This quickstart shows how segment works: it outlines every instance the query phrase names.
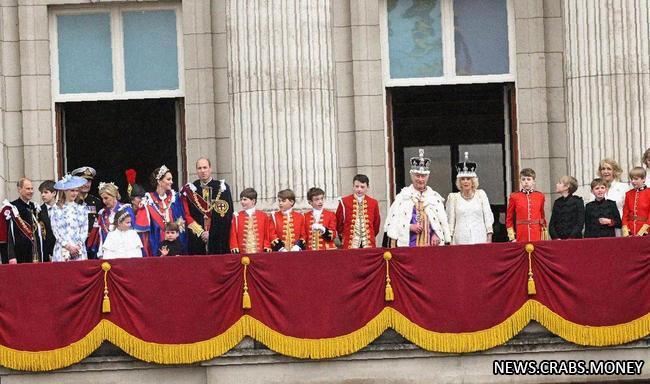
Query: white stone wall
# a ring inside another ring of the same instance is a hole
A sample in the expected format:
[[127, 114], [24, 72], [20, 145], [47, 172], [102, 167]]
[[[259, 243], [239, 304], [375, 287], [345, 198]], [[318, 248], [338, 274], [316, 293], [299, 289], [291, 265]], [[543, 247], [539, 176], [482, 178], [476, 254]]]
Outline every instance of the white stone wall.
[[627, 181], [627, 170], [640, 164], [643, 153], [650, 145], [650, 28], [650, 0], [585, 0], [564, 2], [564, 20], [566, 61], [565, 65], [567, 96], [569, 170], [586, 189], [596, 174], [599, 160], [608, 157], [618, 161], [624, 172], [622, 179]]
[[227, 4], [227, 21], [230, 121], [232, 139], [234, 194], [238, 194], [244, 187], [254, 187], [258, 193], [258, 205], [269, 207], [275, 202], [277, 191], [292, 187], [299, 199], [305, 197], [310, 187], [323, 188], [331, 201], [338, 196], [338, 177], [334, 77], [334, 68], [332, 55], [331, 10], [330, 0], [294, 1], [249, 1], [229, 0]]
[[553, 194], [555, 184], [559, 178], [567, 172], [566, 122], [564, 105], [565, 101], [563, 64], [564, 59], [561, 0], [514, 0], [517, 68], [516, 78], [518, 127], [520, 159], [520, 168], [531, 167], [537, 172], [537, 188], [546, 194], [548, 213], [555, 197]]

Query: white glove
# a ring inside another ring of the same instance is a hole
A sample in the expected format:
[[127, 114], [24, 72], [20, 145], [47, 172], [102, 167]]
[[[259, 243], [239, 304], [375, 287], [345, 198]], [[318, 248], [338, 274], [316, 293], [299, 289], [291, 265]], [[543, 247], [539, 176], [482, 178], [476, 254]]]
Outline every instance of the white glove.
[[284, 247], [283, 247], [279, 249], [278, 252], [287, 252], [288, 250]]
[[320, 233], [325, 233], [326, 229], [325, 228], [322, 224], [314, 223], [316, 224], [312, 224], [312, 230], [316, 230], [322, 232]]
[[291, 251], [301, 251], [302, 249], [297, 245], [293, 245], [290, 250]]

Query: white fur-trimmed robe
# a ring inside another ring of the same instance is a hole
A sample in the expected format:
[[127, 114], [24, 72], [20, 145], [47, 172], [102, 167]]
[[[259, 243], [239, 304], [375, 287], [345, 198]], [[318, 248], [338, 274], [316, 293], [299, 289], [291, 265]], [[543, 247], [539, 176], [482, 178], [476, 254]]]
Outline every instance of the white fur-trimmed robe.
[[[385, 231], [388, 237], [397, 241], [397, 246], [408, 247], [410, 243], [410, 223], [418, 193], [412, 185], [402, 189], [395, 199], [389, 210], [385, 225]], [[444, 205], [444, 199], [436, 192], [427, 186], [424, 194], [425, 205], [424, 209], [429, 221], [431, 228], [436, 234], [440, 238], [441, 242], [450, 243], [451, 239], [447, 217]]]

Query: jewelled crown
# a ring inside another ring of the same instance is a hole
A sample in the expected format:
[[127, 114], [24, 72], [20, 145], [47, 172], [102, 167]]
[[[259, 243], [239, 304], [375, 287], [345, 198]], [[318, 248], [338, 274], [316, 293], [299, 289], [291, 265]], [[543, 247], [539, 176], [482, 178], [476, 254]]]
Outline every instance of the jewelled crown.
[[468, 156], [468, 152], [464, 152], [464, 161], [457, 163], [456, 167], [457, 173], [457, 178], [466, 177], [477, 177], [476, 171], [477, 163], [469, 161]]
[[424, 158], [424, 149], [419, 149], [419, 157], [411, 157], [410, 162], [411, 166], [410, 173], [429, 174], [430, 172], [429, 168], [431, 161], [429, 158]]

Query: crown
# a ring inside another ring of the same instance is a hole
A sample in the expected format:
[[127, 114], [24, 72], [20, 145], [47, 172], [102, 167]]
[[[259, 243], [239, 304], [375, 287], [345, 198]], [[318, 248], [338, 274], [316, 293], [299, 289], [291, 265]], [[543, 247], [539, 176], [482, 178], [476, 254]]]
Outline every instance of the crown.
[[424, 149], [419, 149], [419, 157], [411, 157], [410, 162], [411, 166], [410, 173], [429, 174], [430, 172], [429, 167], [431, 160], [424, 157]]
[[477, 177], [476, 171], [477, 163], [468, 161], [468, 152], [464, 152], [464, 161], [457, 163], [456, 167], [457, 173], [457, 178], [466, 177]]

